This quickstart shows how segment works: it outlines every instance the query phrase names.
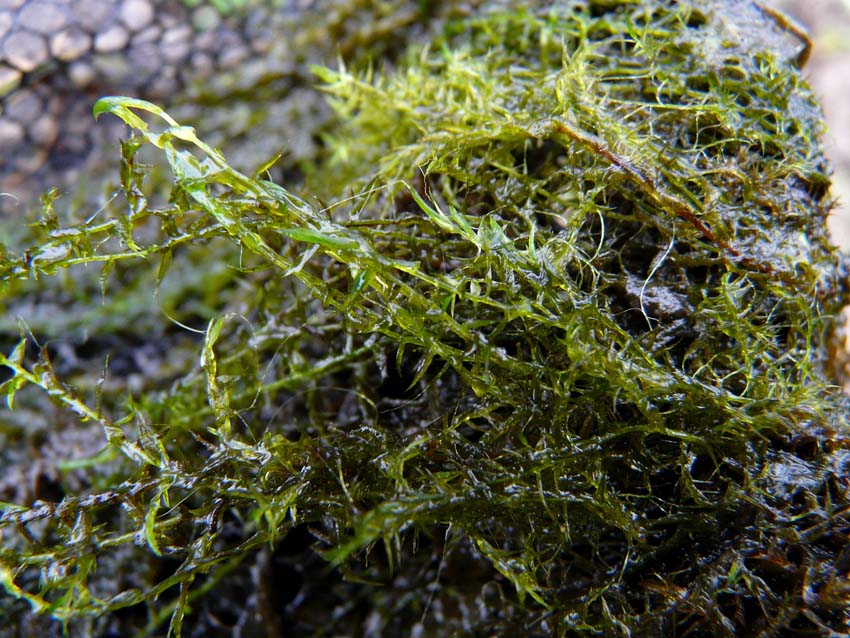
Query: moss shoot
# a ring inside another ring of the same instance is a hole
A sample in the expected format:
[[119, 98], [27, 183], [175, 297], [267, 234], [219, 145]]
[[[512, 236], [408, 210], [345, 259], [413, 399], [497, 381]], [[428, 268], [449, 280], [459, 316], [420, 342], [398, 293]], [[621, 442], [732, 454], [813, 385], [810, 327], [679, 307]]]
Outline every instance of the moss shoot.
[[[828, 335], [839, 309], [848, 302], [844, 265], [826, 237], [829, 177], [819, 143], [822, 116], [798, 69], [808, 50], [799, 31], [755, 1], [576, 0], [559, 3], [480, 2], [467, 13], [418, 4], [428, 28], [410, 28], [407, 50], [369, 49], [312, 71], [336, 116], [313, 133], [323, 150], [297, 186], [272, 182], [265, 167], [248, 176], [157, 105], [118, 96], [101, 99], [94, 116], [121, 118], [134, 133], [121, 147], [123, 200], [75, 223], [60, 222], [50, 196], [25, 245], [0, 251], [0, 302], [5, 319], [0, 438], [7, 463], [41, 454], [41, 483], [28, 490], [0, 483], [0, 618], [15, 631], [61, 627], [68, 635], [177, 636], [838, 636], [850, 633], [850, 445], [846, 403], [829, 377]], [[146, 162], [152, 151], [171, 171], [164, 199]], [[96, 446], [73, 445], [96, 431]]]

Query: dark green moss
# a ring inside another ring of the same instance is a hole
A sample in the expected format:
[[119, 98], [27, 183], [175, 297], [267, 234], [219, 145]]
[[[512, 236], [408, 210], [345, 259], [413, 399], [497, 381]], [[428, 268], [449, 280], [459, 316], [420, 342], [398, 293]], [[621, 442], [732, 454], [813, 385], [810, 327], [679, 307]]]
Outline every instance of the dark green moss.
[[[242, 635], [755, 636], [840, 635], [848, 631], [848, 407], [826, 375], [830, 324], [847, 298], [842, 264], [826, 236], [828, 170], [819, 146], [820, 112], [799, 75], [797, 36], [753, 2], [643, 2], [483, 3], [472, 15], [433, 19], [443, 34], [380, 68], [315, 69], [337, 117], [321, 131], [325, 146], [301, 193], [237, 171], [217, 152], [152, 104], [106, 97], [95, 112], [122, 117], [137, 133], [122, 149], [128, 210], [63, 229], [48, 223], [26, 254], [4, 253], [0, 265], [9, 306], [18, 295], [101, 263], [105, 300], [118, 295], [98, 329], [140, 320], [171, 346], [162, 356], [168, 367], [141, 369], [136, 380], [98, 381], [98, 365], [83, 365], [72, 386], [28, 333], [2, 362], [12, 373], [1, 387], [8, 399], [42, 406], [29, 390], [39, 386], [58, 406], [56, 425], [74, 432], [76, 418], [102, 426], [107, 445], [97, 458], [57, 464], [64, 499], [4, 504], [0, 574], [9, 598], [0, 610], [11, 615], [24, 603], [76, 632], [161, 635], [168, 621], [173, 634]], [[160, 148], [174, 176], [167, 205], [152, 205], [139, 148]], [[126, 292], [145, 288], [168, 295], [162, 313], [143, 312]], [[101, 303], [96, 275], [79, 302]], [[158, 315], [205, 328], [194, 337]]]

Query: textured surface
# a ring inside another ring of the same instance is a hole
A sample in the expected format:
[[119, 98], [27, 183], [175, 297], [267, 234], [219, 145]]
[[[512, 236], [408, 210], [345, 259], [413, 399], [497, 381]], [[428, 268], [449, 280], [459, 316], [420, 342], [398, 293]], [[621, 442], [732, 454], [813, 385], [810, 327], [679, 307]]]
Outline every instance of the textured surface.
[[[223, 100], [222, 94], [270, 83], [292, 70], [295, 57], [289, 46], [295, 39], [291, 18], [310, 8], [291, 2], [248, 2], [239, 10], [223, 16], [213, 5], [202, 3], [191, 9], [178, 0], [3, 0], [0, 4], [0, 143], [5, 151], [0, 158], [0, 191], [10, 194], [0, 199], [0, 213], [20, 213], [37, 205], [40, 192], [55, 185], [63, 193], [85, 192], [84, 201], [97, 203], [98, 193], [85, 193], [86, 187], [96, 191], [102, 183], [98, 177], [80, 185], [79, 180], [104, 172], [103, 161], [115, 174], [115, 146], [122, 129], [115, 120], [105, 120], [96, 126], [90, 112], [95, 99], [106, 94], [126, 94], [168, 104], [193, 102], [193, 87], [213, 91], [205, 98]], [[251, 115], [240, 114], [239, 97], [234, 98], [222, 137], [235, 137], [250, 125], [245, 122]], [[286, 145], [285, 135], [279, 133], [254, 151], [257, 162]], [[210, 127], [223, 124], [210, 114]], [[184, 119], [192, 121], [191, 113], [183, 110]]]
[[[775, 5], [795, 18], [808, 29], [813, 43], [811, 57], [805, 69], [805, 76], [823, 105], [825, 120], [824, 150], [834, 167], [831, 193], [835, 201], [829, 221], [829, 227], [833, 241], [846, 253], [850, 248], [850, 99], [850, 0], [773, 0]], [[850, 309], [844, 309], [845, 326], [835, 334], [835, 365], [839, 378], [843, 380], [844, 392], [850, 394]]]
[[[243, 11], [224, 16], [211, 4], [194, 2], [191, 9], [178, 0], [0, 0], [0, 148], [0, 193], [0, 214], [19, 214], [38, 205], [38, 196], [47, 188], [57, 186], [63, 194], [80, 195], [76, 201], [96, 205], [102, 198], [103, 179], [91, 179], [92, 174], [115, 173], [117, 160], [113, 148], [122, 131], [118, 123], [105, 121], [95, 126], [90, 114], [94, 99], [103, 94], [129, 94], [166, 104], [189, 99], [189, 87], [247, 65], [248, 77], [257, 82], [291, 68], [294, 56], [284, 43], [292, 37], [292, 16], [310, 9], [311, 0], [248, 1]], [[838, 200], [830, 225], [835, 240], [842, 246], [850, 246], [850, 215], [844, 201], [850, 198], [850, 92], [850, 9], [846, 0], [768, 0], [773, 5], [797, 18], [811, 33], [814, 45], [806, 73], [824, 104], [827, 125], [826, 150], [835, 165], [833, 193]], [[288, 135], [265, 130], [254, 138], [258, 147], [253, 163], [261, 163], [267, 156], [287, 147], [309, 155], [311, 142], [296, 132]], [[288, 105], [278, 106], [274, 118], [292, 110], [317, 108], [298, 94]], [[243, 134], [249, 114], [236, 103], [232, 111], [237, 135]], [[231, 118], [222, 115], [211, 118], [210, 130]], [[200, 117], [190, 109], [182, 113], [189, 122]], [[239, 158], [248, 168], [252, 160], [247, 156]], [[219, 136], [219, 142], [234, 135], [232, 131]]]
[[823, 105], [827, 130], [825, 136], [825, 152], [834, 165], [833, 186], [833, 195], [837, 200], [830, 221], [830, 227], [834, 240], [845, 250], [850, 249], [850, 99], [850, 4], [849, 0], [771, 0], [773, 4], [799, 21], [809, 32], [813, 43], [811, 56], [804, 73]]
[[[797, 69], [805, 41], [784, 23], [745, 0], [494, 2], [449, 23], [438, 4], [371, 4], [368, 13], [312, 14], [347, 67], [319, 71], [335, 110], [303, 198], [279, 185], [239, 174], [185, 129], [148, 130], [136, 116], [168, 119], [151, 104], [108, 99], [99, 108], [125, 118], [141, 135], [122, 147], [127, 201], [68, 227], [46, 212], [25, 248], [1, 255], [8, 381], [1, 387], [16, 409], [3, 417], [0, 445], [11, 479], [0, 484], [3, 585], [13, 596], [0, 598], [1, 634], [48, 635], [66, 617], [72, 636], [163, 635], [169, 613], [192, 636], [540, 636], [784, 638], [848, 634], [848, 410], [824, 377], [825, 330], [847, 293], [840, 261], [827, 240], [828, 178], [819, 140], [822, 114]], [[139, 144], [171, 163], [171, 199], [153, 206]], [[273, 92], [223, 93], [249, 116], [296, 88], [301, 57]], [[430, 47], [393, 57], [422, 22], [434, 28]], [[92, 460], [86, 435], [99, 422], [111, 446]], [[353, 59], [364, 48], [380, 66]], [[345, 32], [361, 14], [366, 30]], [[10, 318], [25, 317], [25, 337]]]

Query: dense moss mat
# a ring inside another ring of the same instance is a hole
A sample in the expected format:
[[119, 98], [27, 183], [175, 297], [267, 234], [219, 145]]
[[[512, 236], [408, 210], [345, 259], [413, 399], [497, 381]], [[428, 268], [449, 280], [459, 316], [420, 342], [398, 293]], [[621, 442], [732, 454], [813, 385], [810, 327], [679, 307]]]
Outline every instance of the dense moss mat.
[[[752, 2], [643, 2], [485, 3], [467, 16], [434, 18], [435, 38], [380, 62], [314, 70], [337, 116], [319, 132], [324, 150], [299, 191], [233, 170], [223, 156], [154, 105], [118, 97], [99, 101], [96, 115], [122, 117], [136, 133], [121, 149], [126, 202], [71, 226], [60, 225], [48, 200], [29, 249], [2, 253], [4, 307], [22, 315], [20, 340], [5, 354], [3, 445], [26, 452], [57, 433], [66, 442], [96, 426], [107, 438], [98, 455], [43, 459], [56, 470], [52, 484], [33, 487], [39, 500], [3, 503], [0, 563], [2, 635], [64, 629], [71, 635], [272, 636], [838, 636], [850, 631], [847, 403], [828, 379], [828, 333], [847, 297], [843, 267], [826, 234], [828, 171], [819, 147], [820, 113], [797, 68], [805, 46], [782, 18]], [[141, 152], [157, 149], [174, 174], [167, 203], [156, 203]], [[21, 299], [58, 299], [80, 308], [76, 317], [26, 316]], [[82, 331], [96, 356], [68, 355], [61, 338]], [[127, 336], [158, 343], [159, 359], [149, 366]]]

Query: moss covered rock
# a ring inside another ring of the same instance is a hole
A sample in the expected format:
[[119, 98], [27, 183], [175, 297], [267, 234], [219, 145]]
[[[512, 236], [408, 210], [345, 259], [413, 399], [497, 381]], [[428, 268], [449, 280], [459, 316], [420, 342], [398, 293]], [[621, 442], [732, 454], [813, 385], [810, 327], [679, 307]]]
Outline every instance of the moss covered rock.
[[[144, 322], [175, 344], [170, 367], [142, 370], [137, 384], [100, 381], [95, 364], [76, 372], [74, 387], [58, 372], [61, 358], [25, 337], [1, 360], [12, 373], [2, 387], [9, 400], [37, 406], [39, 387], [61, 407], [55, 421], [71, 432], [78, 417], [103, 429], [107, 446], [95, 457], [58, 463], [64, 499], [4, 504], [0, 615], [23, 607], [96, 634], [179, 635], [548, 636], [830, 636], [850, 631], [846, 403], [828, 377], [828, 333], [846, 298], [843, 265], [825, 234], [829, 178], [819, 144], [820, 112], [799, 74], [807, 43], [784, 17], [754, 2], [623, 0], [550, 3], [484, 2], [467, 16], [434, 12], [431, 38], [368, 68], [315, 69], [337, 117], [319, 132], [324, 148], [301, 192], [234, 170], [220, 154], [151, 103], [104, 98], [95, 113], [118, 115], [137, 132], [122, 148], [127, 209], [65, 229], [50, 220], [25, 254], [4, 253], [5, 304], [60, 284], [122, 297], [122, 289], [178, 290], [162, 318], [148, 312]], [[168, 204], [152, 204], [139, 149], [160, 149], [174, 176]], [[109, 312], [139, 317], [138, 304], [112, 304]], [[210, 293], [207, 274], [212, 263], [227, 265]], [[79, 265], [105, 264], [89, 282]], [[25, 431], [7, 416], [9, 433]], [[197, 337], [182, 328], [207, 325]], [[180, 355], [195, 348], [200, 362]]]

